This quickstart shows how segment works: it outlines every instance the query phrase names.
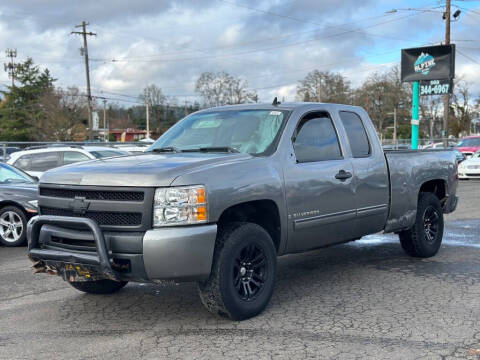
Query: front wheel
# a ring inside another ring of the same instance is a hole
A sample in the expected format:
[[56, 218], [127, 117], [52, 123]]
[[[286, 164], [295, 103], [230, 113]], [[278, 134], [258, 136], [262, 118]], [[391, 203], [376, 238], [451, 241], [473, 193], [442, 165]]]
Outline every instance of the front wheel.
[[272, 240], [268, 232], [259, 225], [251, 223], [231, 223], [222, 228], [218, 234], [211, 273], [209, 279], [198, 284], [199, 293], [203, 304], [210, 312], [228, 317], [234, 320], [242, 320], [255, 316], [264, 310], [268, 304], [274, 288], [276, 272], [276, 251]]
[[125, 281], [117, 281], [106, 279], [102, 280], [91, 281], [75, 282], [69, 282], [70, 285], [76, 289], [86, 293], [93, 294], [110, 294], [118, 291], [124, 287], [128, 283]]
[[6, 206], [0, 210], [0, 243], [6, 246], [12, 247], [24, 245], [26, 242], [26, 229], [27, 219], [24, 212], [19, 208], [15, 206]]
[[433, 256], [438, 252], [442, 242], [444, 226], [443, 211], [439, 199], [433, 193], [421, 193], [419, 197], [417, 211], [416, 220], [414, 226], [407, 230], [403, 231], [399, 234], [401, 245], [405, 252], [410, 256], [426, 258]]

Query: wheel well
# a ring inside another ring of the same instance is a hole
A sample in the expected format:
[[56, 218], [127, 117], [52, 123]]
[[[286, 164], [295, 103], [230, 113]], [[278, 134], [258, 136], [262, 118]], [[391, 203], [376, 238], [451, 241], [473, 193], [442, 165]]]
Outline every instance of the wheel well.
[[445, 181], [440, 179], [435, 179], [437, 180], [431, 180], [424, 183], [422, 185], [420, 188], [420, 192], [429, 192], [435, 194], [442, 203], [446, 200], [446, 185]]
[[19, 204], [15, 202], [9, 200], [5, 200], [5, 201], [0, 202], [0, 210], [5, 207], [8, 206], [14, 206], [22, 210], [26, 216], [27, 216], [26, 212], [23, 207]]
[[255, 223], [263, 227], [270, 235], [273, 241], [277, 251], [279, 250], [281, 234], [280, 219], [278, 208], [275, 202], [271, 200], [256, 200], [235, 205], [228, 208], [222, 213], [219, 219], [218, 224], [219, 228], [228, 223], [238, 221]]

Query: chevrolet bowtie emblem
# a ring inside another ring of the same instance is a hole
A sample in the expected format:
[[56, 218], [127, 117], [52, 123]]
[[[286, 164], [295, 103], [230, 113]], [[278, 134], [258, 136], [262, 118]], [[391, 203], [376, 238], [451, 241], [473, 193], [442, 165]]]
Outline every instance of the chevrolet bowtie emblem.
[[73, 213], [76, 214], [84, 215], [87, 211], [89, 207], [90, 203], [86, 201], [85, 197], [75, 197], [75, 199], [69, 203], [69, 208], [72, 209]]

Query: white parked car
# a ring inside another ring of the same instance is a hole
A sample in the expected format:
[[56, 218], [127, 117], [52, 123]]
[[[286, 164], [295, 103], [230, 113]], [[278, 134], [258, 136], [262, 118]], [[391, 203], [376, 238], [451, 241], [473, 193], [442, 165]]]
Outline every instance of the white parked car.
[[459, 179], [473, 179], [475, 178], [480, 179], [480, 150], [475, 152], [471, 157], [459, 164], [458, 169]]
[[12, 165], [28, 173], [29, 175], [39, 177], [46, 171], [50, 169], [78, 162], [96, 159], [126, 155], [131, 154], [127, 151], [109, 147], [91, 146], [75, 146], [50, 146], [34, 148], [16, 152], [11, 154], [7, 163]]
[[[444, 148], [444, 143], [442, 142], [436, 142], [434, 143], [430, 143], [426, 145], [423, 146], [422, 149], [429, 149]], [[456, 141], [452, 140], [448, 140], [448, 147], [452, 147], [452, 148], [456, 146]]]
[[134, 153], [139, 154], [137, 153], [142, 153], [149, 149], [150, 145], [148, 142], [144, 144], [146, 145], [141, 144], [143, 145], [137, 144], [139, 145], [125, 143], [123, 144], [119, 144], [113, 145], [116, 147], [115, 148], [130, 152], [130, 153]]

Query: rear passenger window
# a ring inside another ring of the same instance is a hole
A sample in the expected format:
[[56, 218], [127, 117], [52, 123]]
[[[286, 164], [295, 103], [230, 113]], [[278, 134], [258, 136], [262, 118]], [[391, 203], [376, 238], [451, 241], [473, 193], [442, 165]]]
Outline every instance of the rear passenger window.
[[293, 144], [297, 161], [298, 163], [330, 160], [337, 160], [342, 158], [337, 135], [331, 119], [323, 114], [315, 113], [308, 115], [302, 119], [298, 126], [297, 131]]
[[59, 161], [59, 152], [43, 152], [45, 153], [30, 154], [31, 158], [30, 171], [40, 171], [42, 172], [60, 166]]
[[340, 117], [347, 134], [351, 149], [353, 157], [357, 158], [366, 157], [370, 155], [371, 151], [369, 142], [366, 131], [362, 122], [360, 116], [353, 112], [341, 111], [340, 113]]

